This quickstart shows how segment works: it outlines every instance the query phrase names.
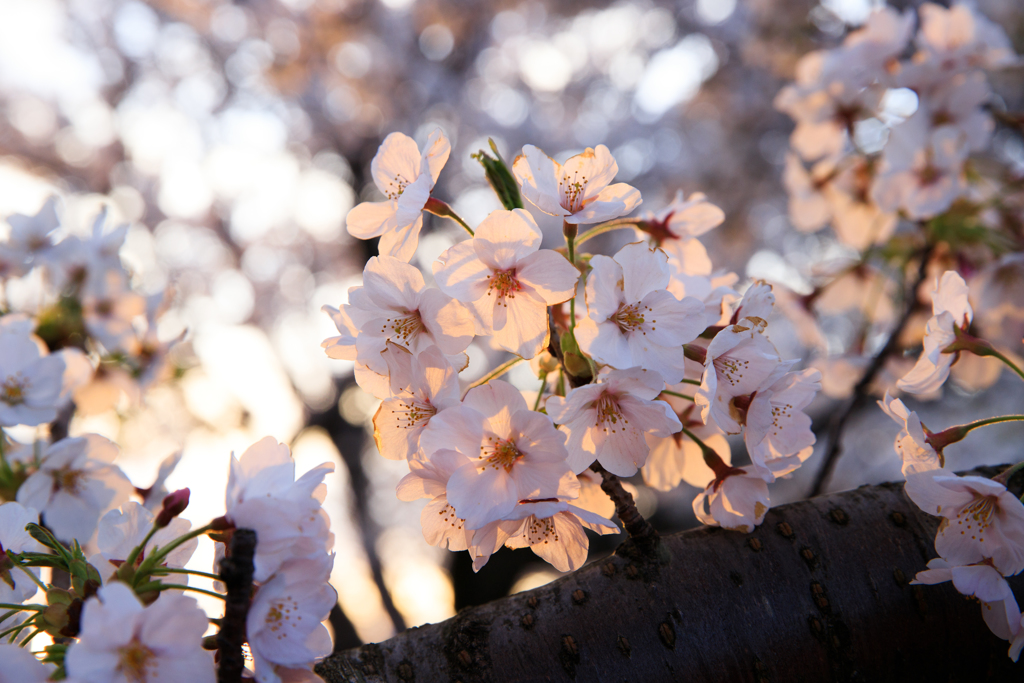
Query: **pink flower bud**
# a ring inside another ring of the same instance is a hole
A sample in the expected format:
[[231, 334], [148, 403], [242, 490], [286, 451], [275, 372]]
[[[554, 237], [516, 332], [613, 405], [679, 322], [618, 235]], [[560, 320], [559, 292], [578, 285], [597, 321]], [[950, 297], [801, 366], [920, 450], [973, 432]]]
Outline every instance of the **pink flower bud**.
[[181, 514], [188, 506], [190, 495], [190, 491], [187, 487], [173, 492], [164, 498], [162, 508], [155, 520], [155, 526], [159, 528], [167, 527], [171, 520]]

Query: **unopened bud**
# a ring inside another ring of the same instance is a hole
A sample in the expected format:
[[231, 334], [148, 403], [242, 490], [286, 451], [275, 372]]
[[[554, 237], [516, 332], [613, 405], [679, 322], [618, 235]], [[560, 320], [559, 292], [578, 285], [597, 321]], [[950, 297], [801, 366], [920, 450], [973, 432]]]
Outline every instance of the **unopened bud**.
[[162, 508], [155, 521], [155, 527], [160, 528], [168, 526], [172, 519], [181, 514], [187, 507], [189, 503], [190, 491], [187, 487], [173, 492], [164, 498]]

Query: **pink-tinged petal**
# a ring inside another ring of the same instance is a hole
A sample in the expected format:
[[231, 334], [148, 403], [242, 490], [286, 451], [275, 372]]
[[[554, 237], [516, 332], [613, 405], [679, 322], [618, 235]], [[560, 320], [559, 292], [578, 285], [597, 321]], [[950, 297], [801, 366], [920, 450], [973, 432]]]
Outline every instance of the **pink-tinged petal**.
[[594, 255], [591, 260], [591, 271], [586, 280], [586, 295], [587, 309], [590, 316], [596, 322], [602, 322], [616, 313], [625, 301], [623, 290], [624, 275], [622, 266], [616, 261], [609, 257], [602, 255]]
[[401, 261], [408, 262], [414, 254], [418, 245], [418, 239], [422, 224], [422, 216], [418, 215], [411, 224], [400, 226], [395, 230], [384, 232], [381, 236], [378, 249], [381, 254], [391, 256]]
[[706, 488], [696, 496], [692, 502], [692, 508], [695, 515], [700, 522], [706, 525], [713, 526], [717, 525], [715, 520], [709, 513], [707, 504], [710, 493], [710, 489]]
[[397, 395], [404, 391], [413, 391], [413, 387], [415, 371], [413, 365], [415, 356], [403, 346], [387, 341], [381, 355], [387, 367], [392, 395]]
[[652, 342], [648, 337], [636, 332], [627, 335], [627, 341], [633, 361], [631, 365], [638, 365], [645, 369], [656, 371], [669, 383], [677, 383], [682, 380], [685, 374], [685, 356], [682, 346], [662, 346]]
[[579, 182], [585, 185], [583, 193], [583, 200], [595, 197], [611, 183], [618, 171], [617, 163], [605, 145], [599, 145], [595, 148], [587, 148], [581, 153], [570, 157], [562, 168], [562, 179], [567, 183]]
[[703, 194], [696, 193], [686, 202], [687, 206], [674, 212], [669, 220], [669, 228], [676, 236], [695, 238], [722, 224], [725, 218], [723, 210], [717, 206], [707, 201]]
[[458, 381], [458, 371], [438, 347], [432, 346], [421, 352], [415, 359], [418, 375], [415, 383], [416, 391], [427, 397], [438, 410], [458, 406], [460, 402], [460, 393]]
[[400, 132], [393, 132], [386, 137], [379, 148], [371, 163], [371, 175], [379, 190], [390, 198], [397, 195], [407, 185], [417, 179], [421, 172], [422, 158], [418, 147], [412, 138]]
[[420, 436], [420, 447], [427, 458], [433, 458], [435, 453], [450, 449], [455, 450], [470, 458], [478, 458], [483, 440], [483, 415], [465, 406], [461, 406], [442, 411], [432, 418]]
[[992, 602], [1001, 601], [1013, 595], [1011, 588], [999, 571], [991, 566], [984, 564], [980, 565], [960, 566], [951, 568], [952, 583], [961, 594], [975, 597], [983, 602]]
[[576, 476], [569, 468], [566, 461], [556, 461], [528, 462], [520, 461], [514, 466], [509, 475], [516, 485], [517, 495], [517, 500], [551, 498], [574, 498], [578, 496], [580, 485]]
[[519, 488], [513, 478], [503, 468], [471, 463], [459, 468], [449, 480], [447, 487], [447, 499], [459, 516], [464, 519], [466, 528], [477, 529], [491, 522], [498, 521], [514, 509], [520, 498]]
[[968, 300], [969, 289], [962, 277], [955, 271], [950, 270], [943, 273], [933, 296], [933, 314], [938, 315], [945, 312], [950, 313], [955, 324], [963, 326], [965, 319], [969, 321], [973, 319], [973, 310]]
[[649, 450], [643, 432], [631, 424], [615, 424], [604, 430], [604, 439], [598, 448], [597, 457], [602, 466], [614, 475], [625, 477], [632, 476], [645, 463]]
[[364, 285], [363, 290], [371, 299], [377, 308], [399, 311], [410, 311], [415, 309], [418, 295], [425, 286], [423, 276], [417, 268], [404, 261], [388, 256], [378, 256], [370, 258], [363, 271]]
[[[983, 619], [993, 634], [1004, 640], [1017, 640], [1024, 631], [1021, 624], [1021, 613], [1015, 597], [1011, 595], [1004, 600], [990, 603], [982, 603], [981, 607]], [[1020, 646], [1016, 646], [1019, 655]]]
[[421, 524], [424, 538], [430, 545], [454, 551], [467, 550], [469, 546], [468, 541], [468, 534], [465, 528], [465, 520], [458, 517], [454, 507], [448, 503], [447, 498], [441, 495], [428, 502], [421, 512]]
[[380, 236], [388, 226], [394, 222], [397, 209], [397, 203], [393, 201], [383, 202], [363, 202], [352, 208], [346, 216], [346, 226], [349, 234], [356, 238], [365, 240]]
[[559, 513], [545, 520], [540, 520], [534, 525], [528, 525], [528, 534], [534, 537], [529, 544], [534, 553], [552, 565], [557, 571], [564, 572], [574, 571], [584, 564], [588, 556], [589, 540], [580, 523], [572, 514]]
[[549, 416], [529, 410], [521, 410], [514, 413], [510, 421], [510, 434], [517, 447], [525, 456], [529, 463], [544, 461], [560, 462], [566, 458], [565, 435], [554, 427]]
[[567, 259], [557, 252], [549, 250], [540, 250], [522, 259], [518, 264], [517, 277], [520, 282], [530, 286], [536, 294], [548, 305], [561, 303], [573, 297], [580, 274], [578, 270], [569, 263]]
[[485, 418], [489, 424], [489, 428], [501, 438], [506, 438], [511, 428], [512, 415], [522, 411], [529, 413], [529, 408], [520, 391], [506, 381], [494, 379], [481, 386], [472, 388], [467, 394], [463, 402], [464, 406], [473, 409]]
[[737, 319], [752, 318], [767, 321], [773, 310], [775, 298], [771, 285], [763, 282], [755, 282], [745, 292], [738, 308]]
[[422, 160], [421, 173], [429, 175], [433, 183], [436, 183], [440, 173], [449, 157], [451, 149], [451, 143], [439, 127], [431, 133], [425, 145]]
[[586, 410], [586, 405], [596, 400], [605, 389], [601, 384], [587, 384], [571, 390], [565, 398], [554, 396], [549, 397], [545, 405], [549, 417], [555, 424], [565, 424], [569, 421], [578, 418], [582, 413], [586, 413], [585, 420], [592, 422], [596, 411], [592, 408]]
[[574, 505], [568, 505], [568, 512], [577, 517], [584, 528], [589, 529], [597, 533], [604, 535], [608, 534], [621, 533], [621, 529], [609, 519], [590, 511]]
[[467, 303], [477, 301], [486, 295], [493, 270], [478, 258], [473, 240], [467, 240], [453, 246], [444, 252], [432, 266], [436, 284], [443, 292], [455, 299]]
[[941, 484], [938, 478], [945, 479], [956, 476], [951, 472], [943, 468], [909, 475], [905, 487], [908, 497], [924, 511], [933, 515], [941, 515], [943, 510], [961, 507], [971, 501], [974, 497], [969, 493], [958, 491], [954, 491]]
[[400, 500], [408, 502], [424, 498], [433, 498], [445, 493], [446, 482], [439, 482], [431, 477], [432, 473], [425, 469], [425, 465], [415, 460], [410, 462], [411, 472], [403, 477], [396, 487], [396, 497]]
[[614, 260], [621, 265], [624, 299], [627, 303], [638, 302], [648, 294], [656, 290], [663, 290], [667, 288], [670, 277], [667, 254], [659, 249], [653, 249], [643, 242], [637, 242], [626, 245], [615, 255]]
[[548, 345], [550, 331], [546, 304], [521, 295], [519, 297], [506, 299], [507, 306], [496, 305], [501, 307], [506, 316], [502, 327], [498, 328], [499, 320], [498, 310], [495, 310], [494, 323], [494, 341], [503, 348], [526, 359], [532, 358]]
[[358, 386], [375, 397], [382, 400], [390, 397], [390, 387], [388, 377], [382, 374], [376, 372], [365, 365], [357, 362], [354, 368], [354, 377]]
[[669, 264], [676, 272], [691, 276], [711, 276], [713, 269], [713, 265], [704, 246], [698, 239], [682, 239], [680, 240], [666, 240], [659, 247], [669, 255]]
[[680, 301], [666, 290], [657, 290], [649, 293], [640, 300], [640, 311], [645, 321], [640, 328], [647, 339], [656, 344], [667, 347], [679, 347], [696, 339], [706, 329], [705, 308], [702, 302], [692, 297], [687, 297]]
[[[429, 334], [429, 338], [425, 336], [419, 345], [424, 349], [432, 343], [438, 347], [445, 355], [452, 355], [464, 351], [472, 341], [475, 333], [475, 324], [472, 313], [460, 302], [452, 299], [437, 289], [428, 289], [421, 293], [418, 311], [422, 322]], [[413, 351], [423, 352], [418, 348]]]
[[607, 221], [622, 216], [631, 212], [642, 203], [641, 193], [635, 188], [625, 183], [617, 183], [603, 189], [594, 199], [587, 202], [583, 209], [566, 218], [567, 222], [579, 224], [592, 224]]
[[374, 437], [378, 450], [383, 457], [393, 460], [405, 460], [412, 456], [419, 448], [419, 438], [428, 423], [430, 416], [425, 407], [420, 405], [409, 396], [384, 399], [373, 418]]
[[492, 211], [480, 224], [471, 242], [479, 259], [493, 270], [508, 270], [514, 268], [518, 262], [538, 250], [542, 239], [541, 231], [531, 215], [523, 209], [505, 210]]
[[604, 322], [597, 324], [592, 320], [588, 318], [580, 321], [575, 330], [575, 335], [581, 350], [598, 362], [610, 365], [615, 368], [624, 369], [638, 365], [634, 358], [627, 338], [615, 322]]
[[561, 195], [559, 186], [562, 176], [561, 166], [533, 145], [525, 145], [522, 154], [515, 158], [512, 171], [520, 185], [523, 196], [543, 212], [554, 216], [565, 217], [571, 213], [560, 204]]

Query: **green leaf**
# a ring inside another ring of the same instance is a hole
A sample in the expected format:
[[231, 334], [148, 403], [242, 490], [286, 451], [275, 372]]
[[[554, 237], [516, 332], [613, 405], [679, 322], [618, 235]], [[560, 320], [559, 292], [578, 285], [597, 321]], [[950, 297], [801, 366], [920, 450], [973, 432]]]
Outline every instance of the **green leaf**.
[[499, 153], [493, 140], [489, 139], [489, 144], [495, 156], [490, 156], [483, 149], [470, 157], [476, 159], [483, 167], [489, 183], [505, 209], [510, 210], [518, 208], [523, 208], [523, 204], [518, 183]]

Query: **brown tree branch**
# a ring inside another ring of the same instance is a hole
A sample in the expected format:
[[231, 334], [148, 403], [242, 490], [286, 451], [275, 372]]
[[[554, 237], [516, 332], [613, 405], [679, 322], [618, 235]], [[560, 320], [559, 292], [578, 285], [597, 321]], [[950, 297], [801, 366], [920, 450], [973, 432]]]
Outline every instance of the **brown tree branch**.
[[255, 531], [248, 529], [237, 529], [233, 532], [229, 552], [220, 563], [220, 576], [227, 590], [225, 611], [217, 637], [219, 661], [218, 670], [218, 683], [240, 683], [245, 665], [245, 659], [242, 648], [246, 638], [246, 620], [251, 601], [252, 586], [254, 566], [253, 561], [257, 540]]
[[[1022, 680], [1024, 664], [1014, 665], [1006, 656], [1008, 644], [992, 635], [982, 621], [979, 604], [958, 594], [951, 585], [917, 586], [908, 583], [932, 556], [936, 522], [906, 498], [901, 484], [883, 484], [774, 508], [751, 535], [705, 527], [662, 538], [664, 563], [640, 563], [618, 554], [537, 589], [464, 611], [442, 623], [411, 629], [383, 643], [367, 645], [331, 656], [316, 668], [327, 682], [528, 681], [900, 681]], [[1009, 579], [1019, 596], [1024, 588], [1024, 578]]]

